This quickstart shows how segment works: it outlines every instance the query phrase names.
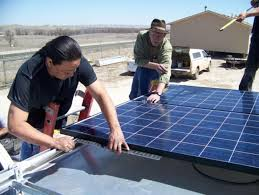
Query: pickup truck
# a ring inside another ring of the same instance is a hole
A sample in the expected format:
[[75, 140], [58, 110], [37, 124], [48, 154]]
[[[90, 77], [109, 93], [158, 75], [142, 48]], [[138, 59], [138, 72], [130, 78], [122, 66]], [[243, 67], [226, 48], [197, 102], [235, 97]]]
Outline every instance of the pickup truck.
[[205, 51], [201, 49], [183, 48], [174, 48], [172, 55], [172, 61], [171, 72], [172, 76], [185, 75], [190, 76], [194, 79], [198, 79], [198, 77], [201, 71], [205, 70], [210, 71], [211, 65], [211, 58]]

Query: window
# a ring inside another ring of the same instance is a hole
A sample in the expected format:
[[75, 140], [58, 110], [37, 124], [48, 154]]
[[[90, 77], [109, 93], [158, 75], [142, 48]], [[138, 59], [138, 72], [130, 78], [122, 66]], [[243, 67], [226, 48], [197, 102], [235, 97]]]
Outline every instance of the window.
[[194, 53], [193, 54], [193, 58], [196, 59], [201, 57], [201, 53], [200, 52], [196, 52]]
[[208, 54], [204, 51], [202, 51], [204, 57], [208, 57]]

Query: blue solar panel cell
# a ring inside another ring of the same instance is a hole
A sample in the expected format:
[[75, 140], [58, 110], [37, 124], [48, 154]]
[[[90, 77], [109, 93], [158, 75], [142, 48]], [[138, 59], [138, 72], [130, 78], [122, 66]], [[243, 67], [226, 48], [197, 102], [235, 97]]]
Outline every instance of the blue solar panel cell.
[[234, 132], [241, 133], [244, 127], [243, 126], [228, 124], [224, 124], [221, 126], [221, 130], [229, 131]]
[[246, 126], [243, 132], [249, 134], [255, 135], [259, 135], [259, 127], [252, 127]]
[[249, 154], [247, 153], [235, 152], [232, 157], [231, 160], [232, 163], [244, 165], [253, 167], [258, 168], [259, 160], [259, 155]]
[[138, 134], [140, 134], [149, 136], [156, 137], [163, 133], [164, 131], [164, 130], [153, 128], [148, 127], [144, 128], [139, 131], [138, 130]]
[[236, 148], [237, 151], [248, 153], [253, 154], [259, 155], [259, 146], [258, 144], [254, 144], [250, 143], [239, 142]]
[[207, 121], [203, 120], [205, 121], [200, 122], [198, 126], [199, 127], [201, 127], [213, 129], [218, 129], [222, 124], [222, 123]]
[[224, 149], [233, 150], [235, 148], [237, 141], [222, 139], [217, 138], [213, 138], [210, 142], [208, 146], [216, 148], [220, 148]]
[[234, 141], [239, 139], [240, 135], [239, 133], [228, 131], [221, 130], [217, 131], [217, 132], [215, 136], [217, 138], [227, 139], [230, 140], [234, 140]]
[[206, 147], [205, 149], [200, 156], [201, 157], [202, 157], [215, 160], [219, 160], [224, 162], [228, 162], [231, 156], [232, 152], [233, 151], [227, 150], [226, 150], [218, 148]]
[[189, 126], [185, 125], [176, 124], [174, 125], [168, 130], [173, 131], [185, 133], [190, 133], [193, 129], [194, 127], [193, 126]]
[[159, 139], [156, 139], [149, 144], [148, 147], [161, 150], [161, 151], [165, 151], [170, 152], [178, 143], [178, 142], [170, 140], [161, 139], [157, 138]]
[[171, 127], [172, 125], [173, 124], [166, 122], [162, 122], [158, 121], [156, 122], [155, 122], [149, 125], [149, 127], [160, 129], [165, 130]]
[[188, 135], [188, 137], [187, 135], [183, 141], [183, 142], [187, 143], [185, 142], [193, 144], [202, 145], [204, 146], [208, 144], [210, 140], [210, 138], [208, 137], [196, 135]]
[[201, 135], [210, 137], [214, 135], [216, 132], [216, 130], [215, 129], [211, 129], [199, 127], [195, 127], [192, 131], [191, 134]]
[[259, 136], [257, 135], [247, 134], [243, 133], [240, 139], [240, 141], [245, 142], [257, 144], [259, 144]]
[[248, 120], [242, 119], [229, 118], [225, 120], [225, 123], [236, 125], [243, 126], [248, 122], [246, 121]]
[[200, 154], [204, 147], [204, 146], [192, 144], [186, 143], [180, 143], [177, 147], [172, 150], [173, 152], [182, 154], [195, 156], [199, 156], [199, 154]]
[[122, 125], [122, 128], [123, 132], [134, 133], [138, 132], [138, 131], [144, 127], [135, 125], [128, 124], [124, 124], [126, 125]]
[[101, 124], [105, 122], [105, 120], [99, 119], [89, 119], [91, 120], [84, 121], [83, 124], [94, 127], [95, 126]]
[[152, 137], [150, 137], [142, 135], [134, 134], [136, 135], [130, 136], [127, 140], [128, 144], [134, 144], [144, 146], [151, 142], [154, 138]]
[[169, 131], [164, 131], [164, 133], [162, 133], [159, 137], [159, 138], [164, 139], [176, 141], [178, 141], [178, 142], [183, 140], [184, 136], [185, 138], [187, 134], [181, 132]]
[[[232, 90], [219, 89], [184, 86], [176, 86], [172, 85], [162, 97], [159, 104], [149, 104], [145, 102], [146, 97], [140, 97], [133, 101], [130, 101], [116, 108], [119, 120], [127, 142], [131, 148], [160, 155], [164, 155], [168, 157], [179, 157], [182, 159], [199, 161], [204, 163], [236, 169], [259, 174], [259, 106], [258, 93], [245, 92]], [[109, 128], [102, 113], [91, 118], [66, 127], [62, 129], [63, 133], [96, 141], [107, 143]]]

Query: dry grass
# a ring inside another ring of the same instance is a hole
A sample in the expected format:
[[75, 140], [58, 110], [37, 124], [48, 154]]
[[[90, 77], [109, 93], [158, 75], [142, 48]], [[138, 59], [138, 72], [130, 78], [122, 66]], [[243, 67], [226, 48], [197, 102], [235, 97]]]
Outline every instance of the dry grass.
[[[36, 48], [40, 48], [46, 44], [46, 42], [47, 42], [55, 38], [55, 36], [43, 36], [37, 35], [39, 36], [32, 35], [28, 35], [26, 36], [16, 36], [15, 38], [16, 46], [14, 47], [10, 47], [4, 37], [0, 37], [0, 52], [7, 51], [21, 50], [25, 49]], [[121, 33], [123, 34], [117, 33], [97, 33], [93, 34], [89, 34], [72, 36], [75, 40], [79, 42], [79, 44], [98, 43], [100, 43], [112, 41], [135, 40], [137, 34], [135, 33]]]
[[[94, 64], [95, 60], [102, 58], [116, 56], [120, 55], [125, 56], [129, 58], [133, 58], [133, 44], [122, 45], [112, 46], [99, 46], [93, 47], [86, 49], [82, 49], [83, 55], [89, 60], [91, 64]], [[4, 38], [0, 36], [0, 51], [19, 50], [33, 48], [41, 48], [44, 44], [55, 37], [49, 36], [20, 36], [16, 37], [17, 43], [17, 47], [10, 48]], [[130, 40], [134, 40], [137, 34], [133, 33], [126, 34], [109, 33], [111, 34], [103, 33], [97, 34], [89, 34], [83, 35], [73, 36], [80, 44], [97, 43], [116, 41]], [[11, 83], [15, 76], [18, 69], [26, 60], [14, 60], [10, 61], [5, 61], [5, 68], [2, 63], [4, 62], [0, 61], [0, 87], [4, 86]], [[6, 74], [3, 74], [5, 70]]]

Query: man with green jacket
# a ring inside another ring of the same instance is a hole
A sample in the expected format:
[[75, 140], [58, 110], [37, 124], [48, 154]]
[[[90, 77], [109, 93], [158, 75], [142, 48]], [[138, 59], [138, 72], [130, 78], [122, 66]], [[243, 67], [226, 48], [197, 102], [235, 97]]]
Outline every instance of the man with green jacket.
[[172, 47], [169, 41], [165, 36], [168, 33], [166, 29], [166, 24], [164, 20], [154, 19], [149, 30], [139, 32], [134, 48], [134, 52], [135, 62], [138, 66], [133, 79], [131, 91], [129, 96], [130, 100], [142, 95], [146, 95], [148, 96], [147, 100], [150, 102], [155, 103], [159, 101], [164, 89], [169, 82], [171, 73], [171, 65]]

